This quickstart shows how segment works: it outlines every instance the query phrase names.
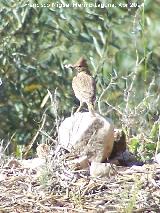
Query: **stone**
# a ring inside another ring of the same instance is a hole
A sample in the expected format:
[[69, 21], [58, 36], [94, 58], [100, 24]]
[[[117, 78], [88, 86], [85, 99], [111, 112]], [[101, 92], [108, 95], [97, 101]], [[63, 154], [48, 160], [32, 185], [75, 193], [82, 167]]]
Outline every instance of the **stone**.
[[39, 144], [36, 149], [37, 154], [39, 158], [44, 158], [48, 156], [50, 151], [50, 147], [46, 144]]
[[44, 167], [46, 167], [46, 160], [43, 158], [38, 158], [40, 157], [26, 160], [22, 160], [20, 161], [22, 168], [27, 168], [37, 170], [37, 171]]
[[110, 156], [110, 159], [115, 158], [115, 157], [120, 155], [124, 152], [125, 152], [127, 148], [126, 137], [126, 136], [123, 130], [121, 129], [116, 129], [115, 127], [114, 132], [114, 143], [112, 152]]
[[17, 168], [21, 166], [21, 165], [17, 159], [11, 159], [6, 165], [7, 167], [12, 168]]
[[155, 155], [154, 160], [156, 163], [160, 164], [160, 153], [159, 153]]
[[141, 166], [143, 165], [143, 162], [136, 159], [136, 156], [127, 149], [123, 152], [118, 152], [117, 155], [110, 159], [109, 162], [118, 166], [129, 166], [129, 167], [134, 165]]
[[81, 157], [86, 155], [90, 163], [92, 161], [101, 163], [108, 159], [112, 151], [114, 140], [114, 128], [112, 122], [108, 119], [106, 119], [100, 115], [96, 113], [93, 115], [89, 112], [84, 112], [82, 113], [78, 112], [64, 120], [59, 127], [58, 136], [59, 145], [66, 149], [70, 152], [74, 153], [80, 156]]
[[103, 177], [107, 176], [110, 177], [112, 175], [116, 174], [116, 166], [109, 163], [102, 163], [94, 162], [95, 161], [91, 162], [90, 171], [90, 175], [93, 177]]

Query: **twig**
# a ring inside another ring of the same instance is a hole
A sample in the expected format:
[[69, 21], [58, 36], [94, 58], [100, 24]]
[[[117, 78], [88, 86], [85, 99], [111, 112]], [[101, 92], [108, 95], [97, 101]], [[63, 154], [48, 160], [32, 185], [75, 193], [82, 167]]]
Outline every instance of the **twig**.
[[110, 86], [114, 84], [113, 81], [112, 77], [108, 85], [103, 91], [100, 96], [98, 100], [98, 107], [99, 113], [103, 115], [103, 113], [101, 109], [101, 103], [103, 96], [110, 87]]
[[55, 144], [57, 144], [57, 141], [53, 139], [50, 135], [45, 132], [41, 130], [39, 130], [40, 133], [47, 137]]
[[46, 114], [44, 114], [42, 119], [42, 123], [38, 130], [31, 141], [27, 147], [25, 152], [23, 156], [25, 159], [28, 153], [32, 147], [35, 141], [39, 135], [39, 134], [42, 130], [44, 126], [46, 119]]

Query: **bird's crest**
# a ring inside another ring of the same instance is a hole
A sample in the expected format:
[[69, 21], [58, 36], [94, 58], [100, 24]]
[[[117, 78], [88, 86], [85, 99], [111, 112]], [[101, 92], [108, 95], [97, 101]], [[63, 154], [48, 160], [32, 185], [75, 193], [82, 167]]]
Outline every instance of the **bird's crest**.
[[85, 57], [81, 57], [73, 66], [74, 67], [88, 67], [86, 60], [86, 59], [83, 58]]

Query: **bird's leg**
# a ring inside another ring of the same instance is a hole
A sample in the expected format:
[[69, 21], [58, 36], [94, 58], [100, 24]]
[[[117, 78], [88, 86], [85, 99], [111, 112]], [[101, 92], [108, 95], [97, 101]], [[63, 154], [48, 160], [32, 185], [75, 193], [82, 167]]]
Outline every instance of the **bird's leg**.
[[80, 105], [76, 111], [76, 113], [80, 111], [81, 107], [83, 106], [83, 102], [81, 101], [80, 100]]
[[95, 116], [95, 112], [94, 108], [93, 103], [87, 103], [88, 108], [89, 112], [91, 112], [92, 115]]

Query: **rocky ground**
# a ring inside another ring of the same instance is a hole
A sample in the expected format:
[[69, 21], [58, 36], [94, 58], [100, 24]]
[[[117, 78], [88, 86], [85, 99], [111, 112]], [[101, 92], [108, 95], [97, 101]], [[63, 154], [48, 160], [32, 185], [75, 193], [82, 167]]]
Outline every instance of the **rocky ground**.
[[26, 212], [30, 213], [47, 212], [128, 212], [160, 212], [160, 165], [155, 163], [138, 166], [124, 167], [120, 166], [114, 167], [113, 172], [106, 177], [100, 178], [94, 178], [90, 176], [88, 170], [75, 170], [72, 166], [67, 163], [67, 158], [71, 159], [73, 156], [66, 155], [62, 158], [58, 157], [53, 160], [49, 160], [36, 158], [32, 160], [18, 161], [16, 159], [12, 159], [1, 167], [0, 172], [0, 213], [21, 213]]

